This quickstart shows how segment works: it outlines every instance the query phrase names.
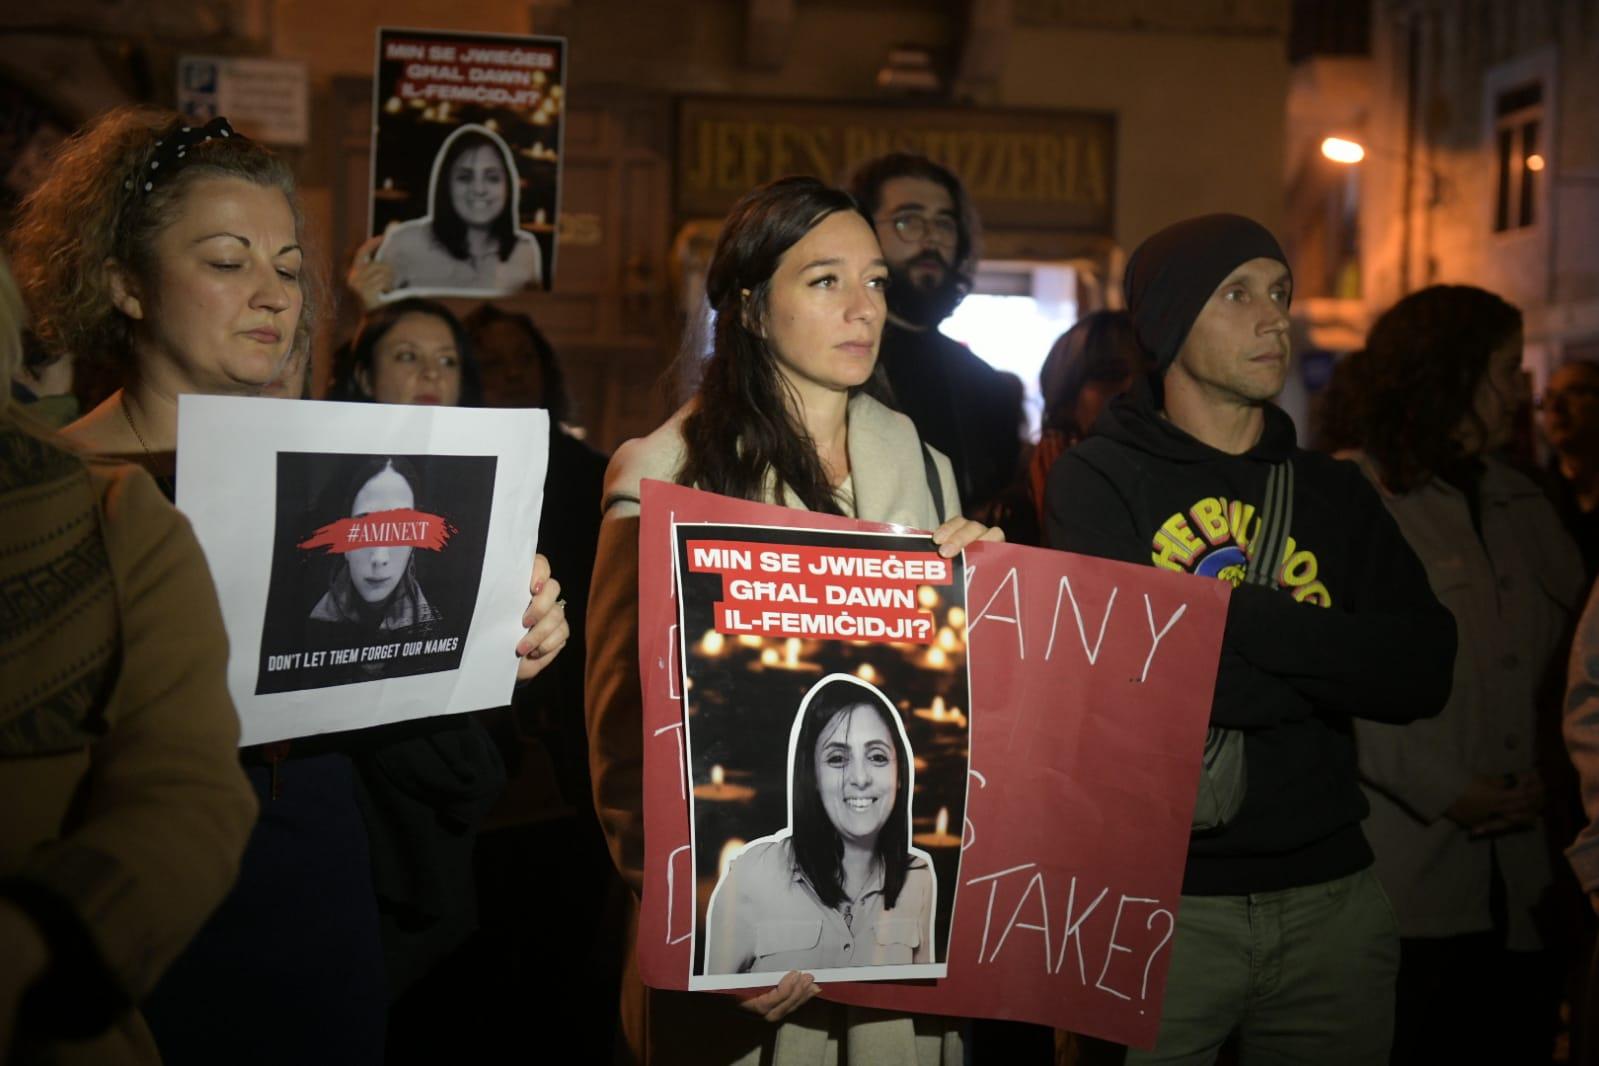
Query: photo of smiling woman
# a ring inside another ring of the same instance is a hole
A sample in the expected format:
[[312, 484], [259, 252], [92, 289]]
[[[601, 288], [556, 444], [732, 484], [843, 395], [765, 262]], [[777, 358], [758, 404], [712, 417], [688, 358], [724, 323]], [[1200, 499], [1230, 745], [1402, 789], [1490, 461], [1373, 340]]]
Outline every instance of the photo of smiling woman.
[[535, 237], [520, 227], [520, 176], [507, 142], [485, 126], [470, 124], [462, 126], [447, 137], [434, 159], [428, 190], [428, 215], [393, 225], [374, 257], [392, 267], [394, 277], [387, 299], [418, 295], [502, 296], [543, 284], [542, 256]]
[[933, 925], [937, 896], [936, 876], [928, 854], [910, 845], [915, 763], [899, 713], [883, 693], [866, 681], [848, 674], [829, 674], [811, 687], [800, 704], [789, 737], [789, 823], [783, 830], [747, 844], [732, 858], [712, 894], [707, 919], [704, 974], [780, 975], [791, 970], [824, 971], [863, 967], [882, 968], [878, 973], [834, 975], [851, 979], [936, 976]]

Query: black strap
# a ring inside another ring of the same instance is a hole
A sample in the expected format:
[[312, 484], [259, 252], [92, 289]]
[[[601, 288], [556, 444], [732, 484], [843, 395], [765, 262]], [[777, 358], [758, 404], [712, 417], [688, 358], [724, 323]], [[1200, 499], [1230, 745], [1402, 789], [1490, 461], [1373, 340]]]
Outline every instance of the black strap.
[[941, 524], [945, 516], [945, 509], [944, 500], [940, 477], [931, 450], [924, 440], [920, 442], [924, 460], [925, 474], [929, 490], [935, 505], [936, 521]]
[[1264, 500], [1258, 513], [1254, 547], [1246, 572], [1244, 582], [1257, 585], [1274, 586], [1275, 577], [1284, 559], [1293, 504], [1294, 476], [1291, 460], [1285, 460], [1273, 466], [1268, 475]]

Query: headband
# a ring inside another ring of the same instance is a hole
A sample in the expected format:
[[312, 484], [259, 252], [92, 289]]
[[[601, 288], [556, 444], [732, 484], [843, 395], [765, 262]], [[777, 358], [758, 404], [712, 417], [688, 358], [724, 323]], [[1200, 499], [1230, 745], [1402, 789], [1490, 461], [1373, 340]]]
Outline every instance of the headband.
[[213, 139], [249, 140], [233, 130], [226, 118], [219, 116], [202, 126], [179, 125], [170, 130], [155, 142], [155, 152], [141, 181], [137, 178], [128, 178], [123, 188], [149, 195], [158, 181], [164, 180], [184, 167], [189, 149]]

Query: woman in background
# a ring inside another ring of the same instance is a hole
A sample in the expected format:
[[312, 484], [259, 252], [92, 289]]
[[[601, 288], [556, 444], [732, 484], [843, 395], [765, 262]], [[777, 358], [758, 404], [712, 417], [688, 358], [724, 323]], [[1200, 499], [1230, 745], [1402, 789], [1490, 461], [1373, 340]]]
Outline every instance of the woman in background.
[[1055, 342], [1040, 371], [1040, 386], [1044, 402], [1040, 438], [1028, 464], [1028, 486], [1041, 527], [1044, 513], [1044, 495], [1050, 470], [1059, 456], [1082, 440], [1109, 401], [1125, 392], [1139, 375], [1148, 371], [1146, 359], [1136, 339], [1128, 312], [1104, 310], [1087, 313]]
[[470, 338], [460, 320], [444, 304], [431, 300], [411, 297], [372, 309], [364, 317], [345, 364], [336, 369], [330, 391], [341, 398], [362, 399], [383, 403], [476, 407], [483, 405], [478, 365]]
[[[602, 527], [589, 608], [587, 709], [596, 807], [621, 876], [637, 895], [643, 879], [642, 703], [637, 651], [639, 491], [644, 478], [664, 479], [733, 497], [931, 530], [942, 553], [952, 556], [976, 539], [1002, 537], [963, 517], [948, 460], [922, 443], [912, 421], [873, 398], [888, 272], [871, 224], [848, 195], [809, 178], [786, 178], [755, 189], [734, 206], [721, 233], [707, 279], [707, 296], [716, 317], [712, 351], [696, 396], [653, 434], [618, 448], [607, 475]], [[824, 1060], [955, 1065], [962, 1061], [960, 1024], [947, 1018], [889, 1014], [814, 1000], [815, 982], [797, 971], [737, 1007], [719, 998], [643, 989], [632, 966], [623, 990], [623, 1031], [637, 1059], [659, 1063], [786, 1063]]]
[[[1426, 567], [1434, 592], [1456, 617], [1459, 639], [1452, 694], [1440, 716], [1402, 726], [1355, 721], [1360, 767], [1371, 811], [1364, 828], [1376, 855], [1375, 869], [1396, 910], [1401, 940], [1393, 1063], [1449, 1061], [1542, 1062], [1551, 1058], [1559, 975], [1534, 914], [1552, 878], [1543, 834], [1544, 787], [1535, 761], [1539, 682], [1564, 650], [1563, 637], [1585, 588], [1581, 559], [1540, 488], [1497, 456], [1510, 439], [1521, 396], [1522, 320], [1521, 312], [1490, 292], [1466, 286], [1433, 286], [1406, 297], [1378, 318], [1362, 351], [1345, 367], [1347, 414], [1338, 417], [1364, 449], [1353, 454]], [[1494, 1018], [1489, 1026], [1462, 1026], [1460, 1018]]]

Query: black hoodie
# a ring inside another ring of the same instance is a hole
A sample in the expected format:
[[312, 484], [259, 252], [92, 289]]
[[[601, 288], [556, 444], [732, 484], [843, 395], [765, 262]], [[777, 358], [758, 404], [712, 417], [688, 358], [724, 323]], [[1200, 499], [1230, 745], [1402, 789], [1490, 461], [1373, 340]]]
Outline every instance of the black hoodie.
[[[1269, 403], [1261, 440], [1242, 456], [1215, 450], [1175, 426], [1157, 410], [1158, 383], [1144, 381], [1109, 407], [1094, 426], [1093, 435], [1054, 464], [1047, 488], [1047, 534], [1051, 547], [1234, 581], [1211, 720], [1246, 732], [1247, 793], [1242, 809], [1226, 827], [1192, 836], [1183, 892], [1196, 895], [1246, 894], [1324, 882], [1365, 868], [1373, 859], [1359, 825], [1369, 809], [1358, 785], [1351, 717], [1399, 724], [1438, 714], [1450, 694], [1456, 640], [1453, 616], [1433, 596], [1424, 569], [1376, 494], [1354, 464], [1297, 448], [1293, 422]], [[1270, 468], [1290, 456], [1293, 464], [1293, 507], [1279, 588], [1239, 584]]]

